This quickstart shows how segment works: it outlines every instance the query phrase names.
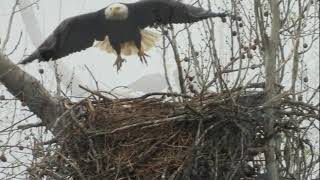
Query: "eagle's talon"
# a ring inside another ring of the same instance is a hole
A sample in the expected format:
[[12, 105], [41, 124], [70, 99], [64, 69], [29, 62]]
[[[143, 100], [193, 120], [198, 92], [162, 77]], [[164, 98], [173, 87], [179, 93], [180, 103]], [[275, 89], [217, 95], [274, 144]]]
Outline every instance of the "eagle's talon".
[[142, 64], [146, 63], [147, 65], [147, 62], [145, 56], [139, 56], [140, 60]]
[[114, 64], [114, 66], [118, 67], [117, 68], [117, 71], [119, 71], [122, 65], [122, 63], [126, 60], [124, 59], [120, 56], [118, 56]]
[[145, 51], [141, 50], [138, 52], [138, 55], [140, 59], [141, 62], [146, 64], [147, 66], [148, 64], [146, 57], [151, 57], [147, 54], [143, 52]]

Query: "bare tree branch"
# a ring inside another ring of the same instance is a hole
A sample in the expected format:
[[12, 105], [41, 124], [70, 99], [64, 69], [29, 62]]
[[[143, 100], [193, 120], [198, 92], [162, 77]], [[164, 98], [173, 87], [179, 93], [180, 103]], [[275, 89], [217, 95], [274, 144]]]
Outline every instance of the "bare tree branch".
[[11, 94], [21, 101], [23, 105], [25, 105], [34, 113], [41, 119], [48, 129], [51, 129], [51, 126], [56, 119], [63, 111], [63, 109], [59, 102], [59, 99], [51, 96], [47, 90], [40, 84], [38, 80], [33, 77], [11, 62], [7, 57], [0, 53], [0, 81], [7, 89]]

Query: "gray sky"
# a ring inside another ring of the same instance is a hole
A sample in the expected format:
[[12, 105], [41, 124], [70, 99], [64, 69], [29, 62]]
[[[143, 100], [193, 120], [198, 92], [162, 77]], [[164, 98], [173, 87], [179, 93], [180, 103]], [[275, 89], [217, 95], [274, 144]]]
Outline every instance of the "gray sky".
[[[161, 48], [154, 48], [146, 53], [152, 57], [148, 59], [148, 66], [141, 64], [137, 56], [126, 57], [127, 61], [118, 74], [113, 66], [116, 57], [112, 54], [107, 54], [95, 48], [90, 48], [86, 50], [57, 60], [59, 64], [64, 64], [64, 66], [69, 68], [69, 71], [73, 71], [84, 84], [93, 87], [94, 83], [84, 65], [87, 65], [93, 73], [96, 79], [100, 82], [101, 88], [112, 88], [116, 86], [120, 86], [127, 85], [141, 78], [148, 79], [143, 77], [149, 74], [163, 74], [162, 53]], [[39, 25], [42, 34], [46, 37], [52, 32], [63, 19], [73, 16], [88, 12], [95, 11], [104, 7], [111, 3], [120, 2], [113, 0], [70, 0], [66, 1], [56, 0], [40, 0], [39, 6], [33, 6]], [[30, 54], [36, 47], [32, 43], [26, 31], [20, 14], [17, 14], [14, 20], [13, 29], [7, 49], [11, 49], [15, 46], [21, 31], [24, 32], [23, 37], [17, 52], [10, 56], [13, 61], [18, 62], [22, 57], [25, 48], [27, 48], [26, 54]], [[50, 90], [55, 87], [53, 73], [46, 62], [42, 63], [34, 62], [23, 68], [28, 72], [41, 79]], [[7, 23], [14, 1], [0, 1], [0, 21]], [[223, 34], [228, 27], [220, 23], [220, 19], [216, 19], [220, 28], [216, 28], [221, 35], [217, 35], [218, 39], [219, 52], [223, 52], [225, 48], [223, 48], [224, 44]], [[171, 74], [176, 70], [171, 52], [167, 57], [169, 74]], [[197, 32], [193, 34], [195, 41], [201, 41], [201, 35], [197, 29], [201, 24], [195, 23], [192, 30]], [[143, 87], [152, 86], [155, 82], [158, 88], [166, 86], [158, 81], [146, 81]], [[187, 43], [186, 36], [178, 36], [179, 45], [183, 46]], [[38, 68], [44, 68], [46, 73], [41, 77], [38, 75]], [[0, 32], [2, 38], [6, 30], [6, 26], [1, 26]], [[127, 0], [122, 2], [135, 2]], [[161, 45], [161, 41], [159, 41], [158, 45]], [[159, 92], [164, 89], [158, 89]], [[36, 0], [28, 0], [32, 2]], [[60, 2], [62, 8], [60, 9]]]
[[[95, 48], [90, 48], [79, 53], [75, 53], [67, 57], [62, 58], [57, 62], [61, 63], [61, 62], [74, 71], [85, 84], [89, 85], [93, 83], [92, 79], [88, 72], [84, 67], [85, 63], [90, 69], [101, 84], [101, 86], [111, 87], [129, 84], [145, 75], [150, 74], [158, 73], [162, 74], [163, 70], [162, 67], [161, 52], [159, 49], [155, 48], [148, 52], [150, 56], [148, 66], [141, 64], [139, 58], [135, 56], [126, 57], [127, 61], [123, 66], [120, 72], [118, 74], [113, 66], [116, 57], [112, 54], [108, 54]], [[105, 0], [94, 1], [80, 0], [74, 0], [62, 1], [61, 16], [61, 20], [59, 20], [59, 6], [60, 0], [41, 0], [39, 4], [39, 8], [34, 7], [42, 34], [45, 36], [49, 35], [60, 22], [65, 18], [100, 9], [115, 1]], [[14, 20], [13, 29], [7, 49], [10, 49], [14, 47], [18, 39], [20, 31], [24, 32], [23, 37], [17, 52], [10, 57], [13, 61], [18, 62], [22, 56], [25, 48], [27, 48], [27, 54], [32, 52], [35, 48], [31, 42], [25, 30], [20, 14], [17, 14]], [[34, 75], [39, 77], [37, 69], [42, 68], [46, 69], [46, 73], [44, 76], [45, 81], [54, 82], [53, 75], [47, 68], [47, 63], [39, 63], [35, 62], [26, 66], [25, 70]], [[7, 22], [14, 1], [0, 1], [0, 22]], [[6, 31], [6, 26], [0, 26], [0, 32], [2, 38]]]
[[[93, 87], [93, 80], [83, 65], [88, 66], [100, 83], [101, 88], [111, 88], [117, 86], [127, 85], [149, 74], [163, 74], [161, 54], [161, 48], [155, 48], [147, 53], [152, 57], [148, 59], [149, 64], [148, 66], [141, 64], [137, 56], [126, 57], [127, 61], [123, 66], [121, 71], [118, 74], [113, 66], [116, 57], [112, 54], [107, 54], [95, 48], [89, 48], [87, 50], [67, 56], [57, 61], [62, 63], [77, 75], [85, 85]], [[39, 6], [32, 6], [36, 14], [41, 32], [46, 37], [50, 34], [63, 19], [73, 16], [88, 12], [95, 11], [104, 7], [111, 3], [120, 2], [113, 0], [67, 0], [40, 0]], [[7, 47], [8, 51], [14, 48], [18, 39], [20, 32], [23, 32], [23, 38], [16, 52], [9, 57], [16, 62], [20, 60], [23, 54], [25, 48], [27, 48], [26, 54], [30, 53], [36, 48], [32, 43], [28, 35], [25, 30], [20, 14], [17, 14], [14, 20], [14, 24], [12, 28], [12, 33]], [[24, 67], [25, 70], [43, 80], [46, 86], [52, 89], [54, 86], [54, 77], [52, 72], [48, 68], [48, 63], [39, 63], [35, 62]], [[229, 31], [227, 25], [220, 23], [220, 19], [215, 19], [216, 25], [215, 29], [217, 46], [223, 64], [228, 63], [229, 58], [226, 53], [228, 48], [226, 48], [225, 37]], [[319, 58], [319, 45], [315, 45], [315, 49], [312, 53], [308, 53], [308, 68], [311, 73], [310, 84], [319, 84]], [[7, 23], [14, 0], [2, 0], [0, 3], [0, 21]], [[202, 23], [195, 23], [192, 27], [194, 41], [201, 41], [201, 36], [197, 28]], [[175, 69], [172, 54], [168, 58], [170, 75]], [[187, 43], [186, 36], [182, 35], [178, 37], [179, 45], [183, 46]], [[0, 37], [4, 37], [6, 30], [6, 25], [0, 27]], [[46, 72], [43, 77], [38, 76], [38, 68], [44, 68]], [[151, 86], [158, 81], [151, 81], [146, 83]], [[213, 6], [213, 11], [218, 11], [219, 7]], [[123, 2], [133, 2], [135, 1], [125, 0]], [[61, 12], [59, 7], [62, 1], [61, 8]], [[290, 62], [288, 67], [290, 70]], [[288, 80], [291, 78], [287, 76]]]

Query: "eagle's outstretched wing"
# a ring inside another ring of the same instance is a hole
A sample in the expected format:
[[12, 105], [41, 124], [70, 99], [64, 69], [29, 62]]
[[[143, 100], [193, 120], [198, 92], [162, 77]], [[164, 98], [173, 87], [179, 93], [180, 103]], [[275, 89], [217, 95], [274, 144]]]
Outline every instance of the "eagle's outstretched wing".
[[134, 19], [140, 28], [144, 28], [148, 26], [152, 26], [156, 24], [163, 25], [173, 23], [190, 23], [198, 21], [204, 19], [212, 17], [224, 17], [227, 15], [224, 13], [214, 13], [199, 7], [195, 7], [191, 5], [185, 4], [176, 0], [142, 0], [133, 4], [128, 4], [130, 14], [129, 17]]
[[72, 53], [80, 51], [92, 46], [95, 40], [102, 40], [106, 37], [107, 33], [106, 27], [107, 27], [105, 19], [103, 10], [95, 12], [81, 15], [69, 18], [60, 23], [56, 29], [53, 32], [34, 52], [19, 63], [20, 64], [26, 64], [31, 62], [37, 59], [40, 61], [44, 61], [55, 60], [68, 55]]

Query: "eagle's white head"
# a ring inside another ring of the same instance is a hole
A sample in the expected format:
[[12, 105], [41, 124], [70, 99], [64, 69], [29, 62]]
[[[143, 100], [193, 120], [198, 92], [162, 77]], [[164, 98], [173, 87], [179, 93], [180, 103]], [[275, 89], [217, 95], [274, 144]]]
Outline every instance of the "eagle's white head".
[[129, 13], [128, 11], [128, 7], [126, 5], [118, 3], [117, 3], [109, 5], [105, 10], [105, 13], [106, 19], [111, 20], [123, 20], [127, 19]]

